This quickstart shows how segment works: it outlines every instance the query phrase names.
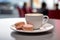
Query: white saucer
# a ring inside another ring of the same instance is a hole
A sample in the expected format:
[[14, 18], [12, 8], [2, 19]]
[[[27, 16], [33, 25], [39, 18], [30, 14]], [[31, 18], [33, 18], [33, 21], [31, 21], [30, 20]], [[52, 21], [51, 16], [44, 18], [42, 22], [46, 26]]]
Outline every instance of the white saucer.
[[13, 26], [10, 27], [11, 29], [16, 31], [19, 32], [30, 33], [34, 33], [45, 32], [53, 29], [54, 27], [54, 26], [48, 23], [44, 24], [40, 29], [36, 30], [30, 31], [18, 30]]

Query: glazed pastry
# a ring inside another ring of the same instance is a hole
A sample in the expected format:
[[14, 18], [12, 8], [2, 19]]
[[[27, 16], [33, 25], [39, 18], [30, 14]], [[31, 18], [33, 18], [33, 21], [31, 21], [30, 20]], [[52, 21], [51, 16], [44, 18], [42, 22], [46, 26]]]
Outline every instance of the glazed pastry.
[[18, 29], [22, 29], [23, 25], [25, 25], [25, 22], [19, 22], [15, 24], [15, 28]]

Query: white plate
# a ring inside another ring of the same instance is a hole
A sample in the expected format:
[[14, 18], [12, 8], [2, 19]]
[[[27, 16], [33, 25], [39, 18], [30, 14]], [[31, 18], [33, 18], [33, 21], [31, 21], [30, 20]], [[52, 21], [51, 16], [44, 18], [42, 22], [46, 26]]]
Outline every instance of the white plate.
[[20, 32], [29, 33], [34, 33], [45, 32], [50, 30], [54, 28], [54, 26], [48, 23], [44, 24], [40, 29], [36, 30], [30, 31], [18, 30], [14, 27], [16, 26], [14, 26], [9, 27], [13, 30]]

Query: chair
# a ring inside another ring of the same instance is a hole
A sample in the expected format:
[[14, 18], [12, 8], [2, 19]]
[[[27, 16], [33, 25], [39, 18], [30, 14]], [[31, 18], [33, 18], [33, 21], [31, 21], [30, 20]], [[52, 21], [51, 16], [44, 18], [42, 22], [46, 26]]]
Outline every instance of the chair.
[[50, 17], [48, 18], [56, 19], [60, 19], [60, 10], [49, 10], [48, 16]]
[[28, 8], [30, 9], [26, 11], [24, 8], [20, 8], [18, 5], [17, 8], [19, 13], [19, 17], [25, 17], [25, 14], [28, 13], [32, 13], [32, 8]]
[[17, 5], [17, 9], [19, 13], [19, 17], [24, 17], [25, 14], [24, 14], [23, 10], [19, 7]]

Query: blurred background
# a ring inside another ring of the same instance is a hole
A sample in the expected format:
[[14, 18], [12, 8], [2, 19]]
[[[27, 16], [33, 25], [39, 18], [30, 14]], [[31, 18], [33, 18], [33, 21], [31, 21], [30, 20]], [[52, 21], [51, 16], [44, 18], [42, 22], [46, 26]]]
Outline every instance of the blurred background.
[[18, 13], [20, 13], [17, 8], [18, 5], [20, 9], [21, 8], [22, 8], [25, 1], [27, 4], [27, 6], [31, 6], [33, 10], [34, 9], [35, 10], [41, 8], [43, 6], [41, 6], [43, 1], [44, 2], [48, 5], [47, 6], [48, 10], [54, 10], [55, 8], [55, 6], [54, 5], [58, 3], [59, 7], [58, 5], [58, 9], [60, 9], [60, 0], [0, 0], [0, 18], [19, 18], [20, 16], [20, 14]]

